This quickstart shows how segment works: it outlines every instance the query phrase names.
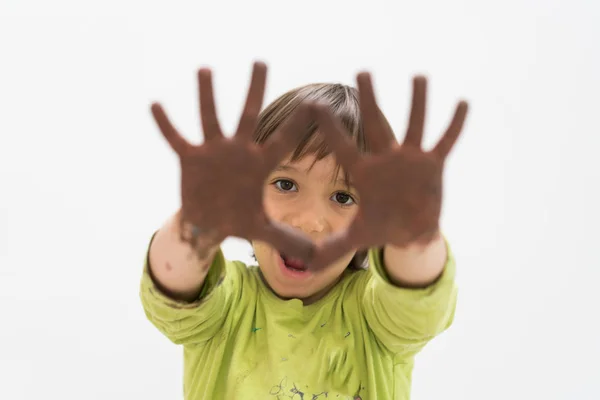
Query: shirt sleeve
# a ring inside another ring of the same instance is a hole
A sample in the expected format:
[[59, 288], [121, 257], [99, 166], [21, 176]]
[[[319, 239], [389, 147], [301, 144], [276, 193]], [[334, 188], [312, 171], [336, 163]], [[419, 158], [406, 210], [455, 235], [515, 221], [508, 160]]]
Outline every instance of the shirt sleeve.
[[239, 274], [239, 266], [235, 263], [226, 261], [220, 248], [215, 256], [206, 278], [201, 292], [197, 300], [190, 302], [176, 301], [162, 293], [155, 283], [149, 269], [149, 258], [147, 254], [140, 286], [140, 296], [145, 315], [156, 328], [175, 344], [181, 344], [185, 345], [202, 343], [214, 337], [224, 325], [228, 313], [235, 293], [239, 293], [238, 287], [240, 283]]
[[362, 301], [363, 314], [376, 339], [395, 355], [406, 357], [412, 357], [417, 353], [432, 339], [447, 329], [453, 322], [457, 298], [457, 288], [454, 280], [456, 267], [454, 257], [446, 241], [448, 255], [444, 270], [438, 280], [426, 288], [421, 289], [403, 288], [392, 284], [384, 268], [381, 251], [377, 249], [370, 249], [369, 254], [369, 272]]

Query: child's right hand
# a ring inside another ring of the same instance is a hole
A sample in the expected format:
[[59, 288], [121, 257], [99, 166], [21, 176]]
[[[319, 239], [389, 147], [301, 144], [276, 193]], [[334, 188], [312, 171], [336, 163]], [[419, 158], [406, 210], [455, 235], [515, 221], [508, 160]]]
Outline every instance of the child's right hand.
[[202, 145], [192, 145], [181, 136], [170, 122], [161, 105], [156, 103], [152, 105], [152, 113], [163, 135], [179, 157], [181, 168], [181, 233], [185, 224], [191, 225], [193, 235], [188, 241], [195, 245], [197, 236], [210, 237], [212, 242], [221, 243], [228, 235], [251, 240], [259, 240], [269, 243], [282, 253], [310, 261], [314, 247], [312, 241], [300, 232], [270, 220], [264, 212], [263, 201], [264, 183], [270, 173], [298, 144], [301, 132], [309, 120], [310, 114], [306, 106], [301, 106], [288, 122], [263, 145], [259, 146], [253, 142], [253, 135], [263, 100], [266, 80], [266, 66], [262, 63], [255, 63], [247, 99], [236, 134], [230, 138], [226, 138], [220, 129], [216, 113], [213, 94], [211, 70], [201, 69], [198, 73], [201, 119], [205, 140]]

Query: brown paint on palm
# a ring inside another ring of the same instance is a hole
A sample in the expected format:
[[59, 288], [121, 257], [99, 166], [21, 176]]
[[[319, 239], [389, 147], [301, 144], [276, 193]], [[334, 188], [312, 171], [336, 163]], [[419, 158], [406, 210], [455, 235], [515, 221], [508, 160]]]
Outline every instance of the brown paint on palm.
[[351, 225], [346, 231], [329, 238], [318, 246], [311, 268], [323, 268], [353, 249], [362, 249], [389, 244], [402, 247], [412, 243], [429, 241], [438, 233], [442, 199], [442, 174], [445, 160], [461, 132], [468, 108], [467, 103], [462, 101], [458, 104], [453, 118], [445, 133], [433, 149], [427, 152], [421, 148], [424, 127], [426, 103], [426, 78], [420, 76], [413, 79], [413, 99], [407, 132], [404, 140], [401, 144], [396, 141], [393, 132], [385, 120], [376, 102], [370, 75], [362, 72], [357, 78], [364, 128], [372, 153], [362, 156], [354, 144], [349, 141], [340, 123], [323, 107], [313, 106], [312, 110], [318, 122], [320, 130], [325, 135], [341, 165], [351, 175], [354, 185], [360, 196], [359, 210]]
[[181, 233], [185, 230], [183, 225], [192, 226], [193, 236], [181, 235], [195, 245], [197, 236], [210, 237], [214, 243], [219, 243], [228, 236], [264, 241], [272, 245], [281, 252], [308, 261], [313, 255], [314, 246], [311, 240], [300, 232], [269, 219], [263, 209], [263, 185], [268, 176], [281, 160], [297, 146], [302, 128], [307, 125], [310, 112], [306, 106], [300, 107], [290, 119], [262, 146], [255, 144], [252, 138], [263, 102], [266, 79], [266, 64], [256, 62], [254, 66], [250, 85], [244, 109], [235, 135], [229, 139], [223, 135], [216, 114], [211, 73], [210, 69], [200, 69], [198, 73], [201, 121], [205, 140], [202, 145], [192, 145], [183, 138], [172, 125], [160, 104], [153, 104], [151, 110], [160, 130], [172, 148], [179, 155], [181, 170]]

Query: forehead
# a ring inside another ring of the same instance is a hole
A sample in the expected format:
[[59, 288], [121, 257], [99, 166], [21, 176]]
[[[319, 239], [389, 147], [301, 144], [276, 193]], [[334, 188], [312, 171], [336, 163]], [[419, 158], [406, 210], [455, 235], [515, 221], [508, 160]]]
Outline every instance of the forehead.
[[334, 156], [330, 154], [320, 159], [315, 154], [309, 153], [298, 159], [293, 159], [291, 154], [282, 161], [277, 169], [281, 171], [287, 170], [302, 173], [319, 180], [328, 181], [340, 179], [344, 179], [344, 172], [336, 161]]

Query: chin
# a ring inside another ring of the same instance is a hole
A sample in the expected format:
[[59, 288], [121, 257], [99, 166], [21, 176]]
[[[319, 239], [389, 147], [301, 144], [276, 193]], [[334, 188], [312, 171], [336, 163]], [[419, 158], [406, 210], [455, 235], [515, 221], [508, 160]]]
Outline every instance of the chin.
[[284, 292], [277, 290], [273, 289], [273, 290], [278, 297], [284, 300], [289, 300], [294, 299], [303, 300], [311, 296], [309, 295], [298, 292]]
[[310, 288], [302, 287], [296, 285], [292, 282], [282, 282], [278, 280], [273, 282], [266, 281], [278, 297], [285, 299], [304, 299], [313, 296], [317, 291]]

